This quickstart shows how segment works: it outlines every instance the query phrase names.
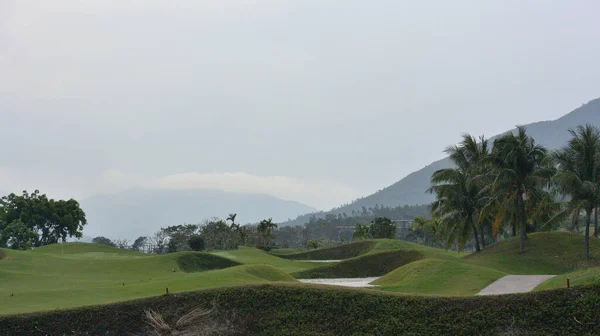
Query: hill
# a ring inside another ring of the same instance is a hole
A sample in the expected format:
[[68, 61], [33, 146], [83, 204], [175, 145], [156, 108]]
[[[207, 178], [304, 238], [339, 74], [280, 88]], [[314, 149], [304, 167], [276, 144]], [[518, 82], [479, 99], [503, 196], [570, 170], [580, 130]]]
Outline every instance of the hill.
[[84, 228], [84, 234], [95, 237], [100, 235], [112, 238], [126, 238], [132, 240], [140, 236], [151, 235], [162, 227], [187, 223], [199, 223], [205, 219], [213, 217], [225, 218], [229, 213], [238, 213], [238, 222], [245, 223], [257, 222], [270, 216], [276, 221], [281, 221], [296, 217], [300, 214], [314, 211], [314, 208], [295, 202], [282, 200], [268, 195], [256, 194], [232, 193], [214, 190], [199, 189], [181, 190], [167, 190], [134, 189], [111, 195], [100, 195], [91, 197], [82, 201], [81, 206], [86, 213], [89, 224]]
[[[321, 217], [329, 213], [333, 214], [344, 213], [350, 215], [353, 210], [358, 211], [364, 207], [369, 208], [378, 204], [385, 207], [395, 207], [403, 205], [427, 204], [433, 201], [433, 196], [425, 193], [426, 189], [430, 186], [430, 177], [437, 170], [452, 167], [451, 162], [447, 158], [432, 163], [417, 171], [410, 174], [399, 181], [373, 194], [356, 200], [350, 204], [339, 207], [327, 212], [316, 214]], [[538, 122], [526, 125], [529, 134], [535, 138], [537, 142], [552, 150], [559, 148], [568, 142], [569, 136], [568, 129], [574, 128], [585, 123], [590, 123], [600, 127], [600, 97], [555, 120]], [[299, 221], [295, 221], [294, 224], [303, 224], [309, 220], [306, 216]]]

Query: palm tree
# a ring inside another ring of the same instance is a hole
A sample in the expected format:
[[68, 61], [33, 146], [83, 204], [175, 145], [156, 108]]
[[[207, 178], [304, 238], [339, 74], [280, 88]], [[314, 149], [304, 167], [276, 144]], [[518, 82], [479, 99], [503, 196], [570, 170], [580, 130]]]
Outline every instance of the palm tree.
[[262, 233], [265, 238], [271, 238], [271, 235], [272, 231], [278, 227], [277, 224], [273, 223], [272, 218], [267, 219], [263, 220], [258, 224], [258, 231]]
[[518, 127], [516, 134], [509, 133], [495, 140], [492, 154], [495, 176], [492, 186], [492, 191], [501, 202], [499, 206], [499, 216], [503, 216], [510, 207], [515, 205], [516, 217], [520, 232], [520, 250], [523, 254], [525, 249], [527, 214], [526, 215], [528, 197], [536, 197], [536, 190], [542, 190], [548, 183], [553, 172], [552, 168], [545, 166], [547, 154], [547, 149], [537, 144], [533, 138], [528, 136], [524, 127]]
[[560, 192], [570, 197], [565, 211], [573, 215], [578, 215], [582, 209], [586, 212], [585, 223], [585, 258], [589, 258], [589, 232], [592, 213], [598, 206], [600, 198], [600, 194], [598, 186], [598, 179], [600, 176], [600, 130], [589, 124], [585, 126], [580, 126], [575, 130], [569, 130], [572, 136], [572, 138], [565, 147], [553, 154], [553, 156], [558, 166], [558, 174], [554, 177]]
[[469, 236], [473, 235], [476, 251], [480, 251], [480, 237], [478, 231], [478, 214], [482, 207], [480, 194], [482, 186], [477, 177], [481, 172], [482, 167], [489, 159], [488, 141], [482, 136], [479, 141], [468, 134], [464, 134], [462, 142], [457, 146], [447, 147], [446, 152], [456, 167], [436, 171], [432, 176], [431, 180], [432, 186], [428, 189], [428, 193], [436, 193], [436, 200], [431, 205], [431, 209], [435, 216], [439, 217], [445, 225], [445, 231], [447, 236], [446, 248], [454, 243], [459, 243], [461, 249], [466, 243]]
[[233, 229], [235, 229], [239, 227], [235, 222], [237, 215], [236, 213], [231, 213], [226, 220], [227, 221], [231, 221], [231, 223], [230, 227]]

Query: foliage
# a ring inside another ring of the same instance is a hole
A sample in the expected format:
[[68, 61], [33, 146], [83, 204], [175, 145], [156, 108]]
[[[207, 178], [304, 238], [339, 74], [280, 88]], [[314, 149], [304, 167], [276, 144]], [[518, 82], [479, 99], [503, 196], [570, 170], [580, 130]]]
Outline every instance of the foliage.
[[279, 284], [231, 287], [162, 296], [138, 300], [70, 310], [0, 317], [0, 328], [6, 335], [37, 334], [64, 335], [68, 334], [95, 335], [123, 335], [144, 333], [148, 325], [143, 312], [150, 310], [159, 311], [165, 321], [174, 321], [195, 308], [202, 302], [211, 302], [217, 298], [221, 308], [225, 310], [235, 309], [241, 318], [255, 317], [249, 326], [248, 335], [453, 335], [500, 335], [511, 329], [527, 335], [597, 335], [597, 313], [600, 309], [600, 287], [594, 286], [569, 290], [565, 289], [524, 294], [467, 298], [419, 297], [379, 293], [372, 291]]
[[167, 249], [169, 254], [170, 253], [182, 251], [187, 251], [189, 248], [188, 242], [191, 237], [197, 233], [198, 229], [198, 225], [190, 224], [185, 224], [183, 225], [175, 225], [166, 227], [160, 229], [168, 238]]
[[210, 251], [213, 250], [224, 250], [237, 249], [239, 242], [239, 237], [224, 221], [216, 219], [208, 222], [200, 228], [200, 234], [204, 241], [206, 250]]
[[362, 240], [371, 238], [370, 232], [369, 230], [369, 226], [362, 224], [358, 224], [357, 223], [353, 234], [352, 237], [353, 240]]
[[261, 239], [257, 247], [266, 251], [270, 251], [275, 245], [274, 239], [273, 232], [279, 226], [272, 221], [272, 217], [268, 219], [265, 219], [260, 222], [257, 227], [258, 232], [261, 234]]
[[[33, 246], [39, 246], [56, 243], [66, 240], [67, 237], [82, 237], [82, 231], [87, 222], [83, 211], [80, 207], [78, 202], [73, 199], [67, 200], [60, 200], [48, 199], [46, 195], [36, 190], [30, 194], [25, 190], [20, 196], [13, 193], [0, 199], [0, 232], [4, 231], [6, 227], [16, 221], [21, 221], [29, 229], [38, 235], [34, 236], [29, 233], [25, 234], [32, 239]], [[3, 235], [0, 244], [4, 244], [11, 238]]]
[[92, 243], [97, 244], [105, 245], [107, 246], [116, 247], [116, 244], [115, 244], [108, 238], [101, 236], [99, 236], [92, 239]]
[[4, 228], [0, 234], [0, 240], [6, 239], [6, 241], [1, 242], [0, 246], [4, 245], [12, 249], [25, 250], [31, 247], [38, 238], [38, 233], [34, 231], [30, 228], [26, 226], [23, 222], [19, 220], [15, 220]]
[[148, 240], [148, 237], [144, 236], [140, 236], [134, 241], [131, 247], [132, 250], [141, 251]]
[[375, 217], [371, 222], [369, 229], [369, 233], [370, 237], [377, 239], [383, 238], [392, 239], [396, 237], [396, 225], [393, 221], [386, 217]]
[[193, 235], [188, 241], [189, 248], [193, 251], [201, 251], [205, 249], [205, 245], [204, 240], [201, 235]]
[[585, 220], [585, 258], [589, 258], [590, 254], [589, 247], [589, 240], [591, 219], [592, 215], [599, 205], [600, 201], [600, 130], [592, 125], [579, 126], [576, 130], [570, 130], [572, 138], [565, 147], [553, 155], [554, 159], [558, 166], [558, 172], [555, 177], [554, 180], [558, 188], [561, 193], [570, 197], [565, 210], [561, 213], [563, 216], [567, 214], [578, 215], [581, 211], [585, 211], [586, 215]]

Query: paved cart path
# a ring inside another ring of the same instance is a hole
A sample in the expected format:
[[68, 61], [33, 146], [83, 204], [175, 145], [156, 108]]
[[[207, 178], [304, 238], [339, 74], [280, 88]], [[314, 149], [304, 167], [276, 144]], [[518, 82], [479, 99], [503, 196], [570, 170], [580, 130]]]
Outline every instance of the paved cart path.
[[478, 293], [477, 295], [497, 295], [502, 294], [523, 293], [532, 291], [536, 287], [543, 282], [555, 276], [556, 275], [508, 275], [499, 279], [488, 286]]

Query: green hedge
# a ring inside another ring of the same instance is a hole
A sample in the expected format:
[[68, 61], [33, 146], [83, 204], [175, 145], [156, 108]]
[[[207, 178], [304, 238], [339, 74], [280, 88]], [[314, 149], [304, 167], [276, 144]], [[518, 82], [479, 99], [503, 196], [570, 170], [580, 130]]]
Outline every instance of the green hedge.
[[180, 269], [185, 272], [196, 272], [226, 268], [241, 265], [240, 263], [233, 261], [229, 259], [207, 253], [189, 252], [177, 257], [176, 262]]
[[161, 313], [170, 322], [200, 305], [207, 305], [215, 298], [223, 309], [236, 309], [239, 314], [251, 320], [249, 335], [528, 335], [598, 335], [600, 331], [599, 315], [600, 307], [600, 286], [566, 289], [514, 295], [459, 298], [429, 297], [415, 297], [373, 292], [368, 290], [336, 289], [302, 285], [277, 285], [241, 286], [170, 295], [100, 306], [61, 311], [0, 317], [0, 334], [13, 336], [26, 335], [144, 335], [146, 326], [142, 316], [145, 309], [152, 309]]
[[312, 250], [299, 253], [276, 255], [282, 258], [298, 260], [338, 260], [356, 257], [370, 251], [375, 246], [377, 242], [372, 240], [365, 240], [328, 248]]
[[388, 273], [399, 267], [423, 258], [422, 252], [411, 250], [407, 251], [399, 250], [397, 251], [388, 251], [373, 253], [350, 259], [331, 265], [318, 267], [298, 272], [292, 274], [295, 278], [300, 279], [331, 278], [347, 278], [380, 276]]

